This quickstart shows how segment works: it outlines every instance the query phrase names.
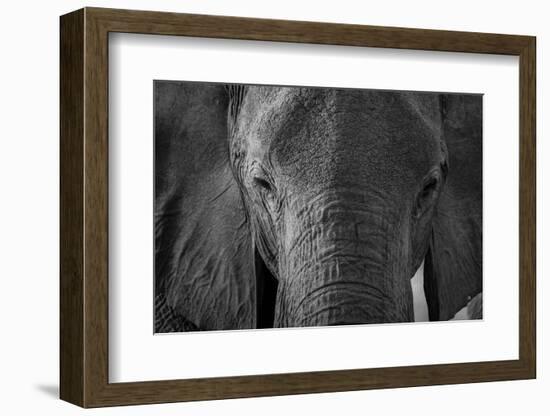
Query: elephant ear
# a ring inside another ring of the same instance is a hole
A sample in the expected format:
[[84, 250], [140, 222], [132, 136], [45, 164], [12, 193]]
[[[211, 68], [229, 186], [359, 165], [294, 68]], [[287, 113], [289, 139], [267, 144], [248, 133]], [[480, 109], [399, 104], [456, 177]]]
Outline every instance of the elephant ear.
[[425, 259], [424, 284], [430, 320], [449, 320], [482, 290], [482, 95], [445, 94], [440, 97], [444, 139], [448, 154], [448, 174], [434, 215], [432, 235], [428, 252]]
[[255, 307], [254, 256], [246, 217], [239, 189], [229, 164], [227, 115], [230, 99], [225, 85], [188, 82], [155, 81], [154, 85], [155, 113], [155, 196], [154, 216], [155, 236], [155, 332], [175, 332], [189, 330], [252, 328], [255, 324]]

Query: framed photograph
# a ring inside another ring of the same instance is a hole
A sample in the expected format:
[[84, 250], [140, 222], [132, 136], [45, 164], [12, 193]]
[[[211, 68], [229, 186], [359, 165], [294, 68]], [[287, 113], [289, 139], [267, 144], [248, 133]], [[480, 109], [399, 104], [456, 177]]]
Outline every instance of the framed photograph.
[[61, 212], [60, 397], [81, 407], [93, 407], [536, 378], [535, 287], [535, 37], [91, 8], [61, 16]]

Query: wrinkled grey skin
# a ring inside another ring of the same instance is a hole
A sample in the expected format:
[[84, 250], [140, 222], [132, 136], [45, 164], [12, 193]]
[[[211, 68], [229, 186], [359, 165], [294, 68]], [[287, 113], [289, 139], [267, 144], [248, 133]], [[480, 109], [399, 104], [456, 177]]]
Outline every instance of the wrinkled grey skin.
[[156, 86], [156, 293], [170, 309], [170, 318], [161, 318], [157, 308], [157, 331], [184, 330], [173, 322], [185, 322], [184, 329], [234, 329], [238, 328], [312, 326], [413, 321], [414, 317], [410, 279], [425, 259], [425, 288], [431, 320], [449, 319], [481, 290], [481, 96], [360, 90], [158, 82]]

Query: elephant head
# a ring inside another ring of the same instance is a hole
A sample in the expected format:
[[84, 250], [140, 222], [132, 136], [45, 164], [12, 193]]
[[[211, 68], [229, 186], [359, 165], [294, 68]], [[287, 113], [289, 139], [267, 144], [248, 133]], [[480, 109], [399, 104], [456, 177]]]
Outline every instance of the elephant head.
[[155, 82], [155, 235], [156, 263], [157, 331], [185, 328], [200, 329], [312, 326], [413, 321], [411, 279], [423, 260], [426, 296], [431, 320], [449, 319], [481, 290], [481, 96], [349, 89], [230, 85], [180, 82]]

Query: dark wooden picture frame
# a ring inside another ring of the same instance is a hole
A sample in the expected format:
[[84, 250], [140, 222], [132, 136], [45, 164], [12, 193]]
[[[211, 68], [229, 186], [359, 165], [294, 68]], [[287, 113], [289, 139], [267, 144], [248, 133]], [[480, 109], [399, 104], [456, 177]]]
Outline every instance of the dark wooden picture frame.
[[[535, 257], [536, 245], [535, 106], [536, 41], [534, 37], [523, 36], [335, 24], [91, 8], [86, 8], [62, 16], [60, 22], [60, 83], [61, 187], [60, 238], [60, 395], [62, 399], [83, 407], [91, 407], [342, 391], [384, 388], [526, 379], [536, 378], [536, 294]], [[519, 147], [520, 162], [519, 213], [519, 359], [515, 360], [346, 370], [161, 381], [110, 383], [108, 377], [108, 61], [108, 35], [115, 32], [373, 47], [510, 55], [519, 56], [520, 76], [519, 112], [520, 116]]]

